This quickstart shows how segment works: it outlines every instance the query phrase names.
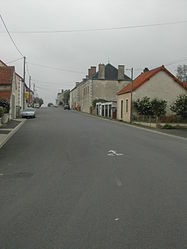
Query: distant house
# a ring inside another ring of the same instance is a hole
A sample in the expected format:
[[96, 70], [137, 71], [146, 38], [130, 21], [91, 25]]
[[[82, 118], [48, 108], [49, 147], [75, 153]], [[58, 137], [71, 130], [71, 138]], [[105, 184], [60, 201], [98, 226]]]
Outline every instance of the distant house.
[[88, 71], [88, 75], [81, 82], [77, 83], [75, 87], [70, 91], [70, 106], [71, 108], [80, 110], [84, 112], [90, 113], [93, 108], [93, 101], [102, 100], [105, 102], [109, 102], [106, 105], [104, 113], [110, 114], [109, 108], [109, 104], [117, 101], [117, 97], [116, 94], [125, 86], [130, 82], [130, 78], [124, 74], [124, 66], [119, 64], [118, 69], [109, 63], [106, 65], [100, 63], [96, 72], [96, 67], [92, 66]]
[[69, 88], [68, 90], [63, 90], [62, 88], [61, 92], [57, 93], [56, 105], [60, 106], [58, 105], [63, 105], [63, 106], [67, 104], [69, 104], [69, 98], [70, 92]]
[[10, 109], [9, 114], [10, 114], [10, 118], [16, 118], [16, 89], [16, 80], [15, 67], [9, 66], [11, 67], [6, 66], [8, 67], [0, 67], [0, 98], [7, 99], [10, 105]]
[[[151, 99], [156, 98], [162, 99], [167, 101], [167, 114], [171, 113], [169, 108], [171, 104], [175, 101], [178, 95], [187, 93], [187, 88], [185, 84], [181, 82], [170, 72], [163, 66], [150, 70], [146, 67], [144, 70], [133, 82], [132, 97], [132, 101], [136, 101], [139, 97], [141, 99], [146, 96]], [[117, 98], [117, 119], [122, 120], [128, 122], [130, 121], [131, 99], [131, 82], [118, 93]]]

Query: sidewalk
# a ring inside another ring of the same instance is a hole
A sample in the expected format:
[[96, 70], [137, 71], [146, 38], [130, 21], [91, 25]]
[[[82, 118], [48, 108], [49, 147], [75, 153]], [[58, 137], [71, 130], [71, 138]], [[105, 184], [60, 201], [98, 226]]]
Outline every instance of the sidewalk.
[[5, 143], [6, 145], [6, 143], [19, 129], [25, 122], [27, 120], [23, 119], [15, 119], [13, 120], [12, 120], [7, 124], [0, 127], [0, 148], [2, 148]]
[[155, 129], [163, 133], [177, 136], [187, 138], [187, 128], [178, 128], [174, 129]]

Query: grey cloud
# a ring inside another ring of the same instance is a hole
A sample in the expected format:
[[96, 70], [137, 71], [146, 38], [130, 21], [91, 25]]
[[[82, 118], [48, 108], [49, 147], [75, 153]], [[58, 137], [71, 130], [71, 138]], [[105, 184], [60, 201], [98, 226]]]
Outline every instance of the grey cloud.
[[[151, 28], [96, 32], [79, 33], [47, 34], [12, 34], [18, 46], [24, 53], [27, 57], [28, 61], [60, 68], [69, 69], [84, 72], [84, 74], [78, 74], [67, 72], [56, 71], [33, 66], [29, 66], [33, 79], [38, 79], [42, 81], [55, 82], [52, 84], [45, 84], [37, 82], [39, 94], [44, 98], [46, 103], [55, 100], [56, 94], [61, 88], [72, 88], [75, 81], [79, 81], [86, 75], [88, 67], [92, 65], [98, 65], [99, 62], [107, 63], [109, 57], [111, 63], [115, 65], [124, 64], [128, 67], [142, 68], [146, 66], [150, 67], [157, 66], [185, 57], [187, 49], [187, 42], [186, 24], [167, 26]], [[97, 0], [93, 1], [89, 0], [71, 0], [67, 1], [57, 0], [33, 0], [32, 2], [23, 0], [16, 1], [8, 0], [3, 0], [1, 3], [1, 12], [7, 24], [9, 30], [56, 30], [79, 29], [99, 28], [156, 23], [163, 22], [178, 21], [186, 19], [187, 1], [183, 0], [176, 1], [172, 0], [145, 0], [141, 1], [135, 0]], [[20, 57], [6, 34], [0, 34], [1, 59], [7, 61]], [[22, 71], [22, 66], [21, 62], [15, 62], [16, 68], [21, 75]], [[177, 65], [171, 65], [170, 69], [174, 72]], [[4, 29], [0, 24], [0, 31]], [[138, 69], [135, 74], [139, 73]]]

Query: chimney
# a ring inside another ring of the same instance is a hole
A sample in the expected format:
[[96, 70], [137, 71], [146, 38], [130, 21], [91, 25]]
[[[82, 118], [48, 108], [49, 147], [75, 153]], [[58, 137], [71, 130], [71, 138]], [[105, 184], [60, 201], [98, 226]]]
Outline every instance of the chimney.
[[90, 80], [96, 73], [96, 67], [95, 66], [91, 66], [90, 70], [89, 68], [88, 71], [88, 76]]
[[96, 66], [91, 66], [91, 76], [93, 77], [96, 73]]
[[99, 70], [98, 79], [104, 80], [105, 78], [105, 65], [103, 64], [99, 64]]
[[118, 78], [119, 82], [120, 80], [124, 80], [124, 65], [118, 65]]
[[91, 78], [91, 69], [88, 69], [88, 77]]
[[150, 70], [146, 67], [143, 72], [145, 73], [149, 71]]

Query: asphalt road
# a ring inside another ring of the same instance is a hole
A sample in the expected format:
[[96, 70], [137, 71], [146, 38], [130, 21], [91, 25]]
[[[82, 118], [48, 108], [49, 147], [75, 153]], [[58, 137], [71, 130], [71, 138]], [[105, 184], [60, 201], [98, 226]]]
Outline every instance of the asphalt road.
[[157, 134], [116, 122], [104, 120], [73, 111], [64, 111], [59, 108], [44, 108], [38, 111], [37, 119], [28, 120], [0, 151], [0, 249], [183, 249], [187, 248], [187, 140]]

